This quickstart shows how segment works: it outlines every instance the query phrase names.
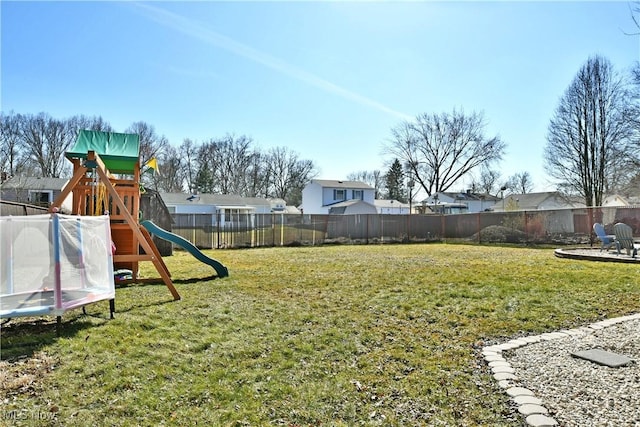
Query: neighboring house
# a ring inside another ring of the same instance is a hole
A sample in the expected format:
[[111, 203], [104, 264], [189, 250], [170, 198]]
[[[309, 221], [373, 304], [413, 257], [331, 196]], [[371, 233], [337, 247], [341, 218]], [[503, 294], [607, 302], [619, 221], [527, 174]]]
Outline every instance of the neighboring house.
[[433, 212], [447, 214], [474, 213], [492, 210], [497, 203], [502, 200], [498, 197], [487, 194], [472, 193], [470, 190], [466, 192], [441, 192], [435, 193], [421, 202]]
[[586, 207], [585, 203], [576, 198], [572, 198], [565, 196], [558, 192], [542, 192], [538, 193], [512, 194], [504, 198], [504, 202], [497, 203], [494, 207], [493, 211], [509, 211], [524, 210], [528, 211], [535, 210], [551, 210], [577, 208], [581, 208]]
[[[47, 207], [60, 195], [61, 191], [68, 181], [66, 178], [51, 178], [14, 176], [0, 185], [0, 199], [4, 200], [30, 204]], [[62, 205], [63, 211], [71, 211], [72, 195], [70, 194]]]
[[[285, 199], [276, 198], [268, 199], [270, 203], [271, 209], [271, 213], [297, 214], [301, 214], [297, 207], [287, 205]], [[248, 200], [253, 200], [252, 198]]]
[[405, 215], [410, 214], [410, 205], [407, 203], [402, 203], [396, 200], [382, 199], [378, 199], [374, 201], [374, 203], [378, 214], [388, 214]]
[[291, 214], [301, 214], [302, 212], [296, 207], [287, 205], [284, 213]]
[[622, 196], [616, 194], [612, 195], [606, 196], [602, 202], [602, 206], [605, 207], [621, 207], [628, 206], [631, 204], [627, 199]]
[[271, 210], [271, 212], [279, 212], [286, 213], [287, 210], [286, 203], [283, 199], [269, 199]]
[[375, 201], [375, 189], [367, 184], [357, 181], [323, 180], [313, 180], [302, 190], [302, 212], [305, 214], [328, 214], [330, 210], [334, 205], [352, 200], [362, 201], [372, 206], [375, 214], [377, 212], [374, 205]]
[[219, 216], [221, 225], [232, 223], [245, 223], [251, 220], [247, 217], [253, 214], [284, 213], [300, 213], [294, 208], [288, 207], [283, 199], [248, 198], [235, 195], [205, 194], [167, 193], [160, 194], [171, 214], [183, 214], [202, 215], [202, 225], [217, 225], [216, 220]]
[[329, 214], [343, 215], [360, 214], [378, 214], [377, 210], [375, 206], [361, 200], [355, 199], [350, 200], [333, 204], [329, 209]]
[[[527, 221], [532, 222], [540, 221], [544, 230], [548, 233], [575, 233], [575, 222], [587, 223], [586, 214], [574, 210], [577, 208], [582, 208], [586, 207], [584, 201], [578, 198], [565, 196], [558, 192], [542, 192], [538, 193], [514, 194], [505, 197], [504, 203], [495, 204], [494, 211], [507, 212], [522, 211], [526, 211], [531, 214], [535, 211], [539, 211], [540, 215], [536, 215], [529, 217]], [[582, 220], [577, 219], [582, 216]]]

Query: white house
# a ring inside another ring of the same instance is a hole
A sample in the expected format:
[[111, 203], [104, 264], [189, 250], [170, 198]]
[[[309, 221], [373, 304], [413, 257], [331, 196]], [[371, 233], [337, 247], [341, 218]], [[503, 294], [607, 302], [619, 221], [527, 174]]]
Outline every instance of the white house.
[[504, 198], [504, 204], [502, 201], [494, 206], [494, 211], [537, 210], [551, 210], [577, 208], [582, 208], [586, 206], [584, 202], [575, 198], [568, 197], [558, 192], [542, 192], [538, 193], [512, 194]]
[[448, 214], [471, 213], [483, 212], [489, 210], [493, 210], [494, 206], [501, 200], [500, 198], [489, 194], [481, 194], [468, 192], [442, 192], [434, 193], [422, 202], [433, 212]]
[[374, 203], [378, 214], [386, 214], [405, 215], [410, 214], [410, 205], [407, 203], [402, 203], [396, 200], [384, 199], [378, 199], [374, 201]]
[[291, 213], [292, 211], [286, 204], [285, 200], [279, 199], [251, 198], [234, 195], [208, 194], [164, 193], [159, 193], [171, 214], [183, 214], [200, 215], [202, 224], [215, 225], [219, 215], [221, 225], [227, 224], [231, 222], [238, 223], [251, 223], [253, 214], [284, 213]]
[[[375, 206], [375, 189], [367, 184], [357, 181], [321, 180], [313, 180], [302, 190], [302, 210], [304, 214], [329, 214], [332, 207], [335, 207], [336, 204], [354, 200], [366, 203], [373, 207], [373, 213], [376, 213]], [[364, 210], [362, 203], [357, 203], [359, 206], [358, 210]], [[333, 213], [338, 213], [336, 209]], [[364, 213], [362, 212], [353, 212], [356, 213]]]
[[606, 196], [602, 202], [602, 206], [605, 207], [620, 207], [629, 206], [631, 203], [624, 197], [620, 195], [616, 194], [611, 194], [613, 195]]

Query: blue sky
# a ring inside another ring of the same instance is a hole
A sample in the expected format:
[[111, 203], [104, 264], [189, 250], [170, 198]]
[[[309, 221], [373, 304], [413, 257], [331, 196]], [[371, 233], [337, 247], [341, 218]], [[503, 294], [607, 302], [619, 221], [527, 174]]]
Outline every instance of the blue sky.
[[1, 1], [1, 94], [2, 112], [37, 113], [43, 111], [61, 119], [77, 114], [100, 115], [120, 132], [135, 121], [149, 122], [176, 147], [187, 137], [198, 142], [230, 133], [251, 136], [259, 148], [286, 147], [315, 162], [323, 179], [344, 179], [350, 172], [379, 169], [385, 173], [389, 163], [383, 151], [392, 127], [419, 114], [449, 112], [455, 109], [485, 112], [487, 136], [500, 135], [507, 145], [507, 154], [497, 169], [506, 177], [518, 172], [530, 172], [538, 191], [550, 189], [543, 167], [543, 151], [547, 126], [559, 99], [583, 63], [595, 53], [607, 57], [618, 71], [625, 72], [640, 58], [640, 37], [624, 35], [634, 31], [628, 2], [521, 1], [467, 2], [450, 1], [394, 2], [203, 2], [25, 2]]

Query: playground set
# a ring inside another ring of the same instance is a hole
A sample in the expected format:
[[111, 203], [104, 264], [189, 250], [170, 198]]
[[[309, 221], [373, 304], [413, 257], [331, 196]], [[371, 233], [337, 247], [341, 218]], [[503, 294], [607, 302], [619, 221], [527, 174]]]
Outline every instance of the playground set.
[[[65, 311], [102, 300], [110, 299], [110, 309], [113, 316], [115, 292], [114, 270], [129, 270], [133, 282], [137, 281], [140, 261], [150, 261], [176, 301], [180, 296], [171, 279], [171, 275], [151, 237], [151, 233], [184, 248], [199, 260], [213, 267], [219, 279], [228, 275], [227, 268], [204, 254], [188, 241], [157, 226], [149, 220], [139, 222], [142, 215], [140, 211], [141, 177], [139, 135], [83, 130], [79, 134], [74, 147], [64, 155], [73, 165], [73, 176], [50, 207], [51, 214], [22, 217], [0, 217], [1, 245], [3, 265], [0, 276], [0, 318], [53, 314], [59, 318]], [[72, 194], [72, 215], [58, 214], [63, 201]]]

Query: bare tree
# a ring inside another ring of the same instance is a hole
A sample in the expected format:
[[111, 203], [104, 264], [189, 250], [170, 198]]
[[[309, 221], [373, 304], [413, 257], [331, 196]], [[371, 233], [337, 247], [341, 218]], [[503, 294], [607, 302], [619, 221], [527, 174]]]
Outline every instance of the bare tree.
[[475, 193], [480, 192], [486, 194], [493, 194], [499, 192], [498, 186], [498, 182], [500, 179], [501, 175], [498, 171], [490, 169], [483, 167], [480, 173], [480, 176], [478, 180], [474, 179], [471, 185], [471, 191]]
[[525, 171], [517, 173], [511, 176], [508, 181], [506, 186], [512, 191], [519, 194], [523, 194], [530, 193], [533, 189], [533, 183], [530, 173]]
[[[632, 84], [632, 96], [634, 101], [631, 105], [631, 114], [629, 118], [631, 122], [635, 132], [635, 137], [636, 145], [640, 147], [640, 62], [637, 62], [631, 73]], [[640, 5], [638, 11], [640, 17]], [[636, 169], [639, 165], [636, 165]]]
[[21, 138], [30, 161], [36, 166], [41, 176], [46, 177], [60, 177], [71, 171], [69, 167], [64, 166], [68, 166], [64, 158], [64, 154], [75, 140], [69, 130], [68, 122], [61, 120], [55, 119], [45, 113], [40, 113], [37, 115], [25, 115], [21, 132]]
[[268, 174], [270, 180], [271, 196], [283, 199], [293, 205], [299, 205], [302, 201], [302, 191], [305, 185], [312, 179], [317, 176], [317, 172], [312, 161], [300, 159], [298, 154], [284, 147], [278, 147], [270, 150], [265, 160], [267, 164]]
[[90, 117], [82, 115], [76, 115], [67, 120], [67, 127], [71, 138], [75, 141], [80, 130], [89, 130], [107, 132], [112, 132], [114, 131], [111, 125], [100, 116], [96, 116]]
[[632, 20], [636, 27], [639, 31], [634, 33], [628, 34], [631, 35], [636, 35], [634, 36], [640, 35], [640, 1], [635, 1], [632, 6], [631, 3], [629, 6]]
[[184, 159], [180, 157], [176, 148], [169, 146], [158, 158], [158, 170], [145, 172], [154, 189], [158, 191], [171, 192], [182, 192], [185, 185], [185, 175], [187, 171]]
[[369, 185], [374, 188], [375, 192], [375, 197], [376, 199], [380, 198], [385, 187], [385, 175], [379, 170], [375, 170], [371, 171], [360, 171], [349, 173], [346, 178], [351, 181], [358, 181], [363, 182]]
[[500, 160], [504, 153], [505, 145], [498, 136], [487, 138], [484, 134], [485, 121], [482, 114], [473, 112], [470, 116], [455, 110], [451, 113], [419, 115], [414, 122], [404, 122], [392, 130], [392, 138], [386, 150], [408, 166], [409, 172], [418, 185], [429, 195], [447, 190], [467, 174], [481, 166], [489, 167], [493, 163]]
[[76, 140], [79, 130], [83, 129], [100, 130], [111, 130], [111, 126], [100, 117], [74, 116], [68, 119], [56, 119], [45, 113], [40, 113], [36, 115], [24, 115], [12, 113], [8, 115], [2, 114], [0, 130], [0, 163], [4, 172], [9, 175], [14, 175], [18, 173], [35, 174], [47, 177], [58, 177], [67, 175], [70, 171], [70, 165], [64, 160], [64, 154]]
[[[632, 123], [635, 133], [635, 144], [640, 147], [640, 60], [635, 65], [631, 72], [632, 85], [632, 92], [633, 102], [631, 106], [632, 108], [632, 113], [629, 119]], [[636, 37], [640, 36], [640, 1], [636, 1], [629, 5], [631, 17], [637, 30], [636, 32], [629, 34]], [[632, 179], [631, 182], [627, 183], [627, 192], [629, 188], [637, 188], [637, 179]], [[640, 165], [639, 163], [635, 163], [636, 170]]]
[[254, 149], [252, 160], [252, 164], [249, 170], [247, 170], [247, 190], [246, 195], [249, 197], [262, 197], [266, 198], [271, 197], [271, 171], [268, 164], [268, 155], [263, 153], [257, 149]]
[[236, 137], [231, 134], [221, 138], [213, 138], [201, 145], [197, 151], [196, 161], [195, 186], [200, 192], [207, 193], [233, 194], [247, 197], [251, 193], [253, 186], [250, 182], [253, 174], [252, 170], [256, 163], [255, 156], [259, 154], [253, 150], [251, 138], [244, 136]]
[[169, 140], [163, 135], [161, 136], [156, 133], [154, 126], [143, 121], [139, 121], [131, 124], [125, 131], [127, 133], [139, 134], [140, 144], [140, 165], [142, 166], [154, 157], [158, 158], [166, 151], [169, 146]]
[[198, 146], [190, 139], [186, 137], [178, 149], [178, 154], [183, 161], [184, 174], [185, 178], [185, 183], [187, 190], [192, 191], [196, 188], [196, 179], [198, 162], [197, 164]]
[[218, 167], [214, 179], [218, 192], [222, 194], [231, 194], [245, 196], [247, 193], [247, 172], [253, 164], [253, 160], [254, 152], [252, 146], [253, 140], [244, 135], [238, 137], [228, 134], [224, 137], [216, 140], [219, 169]]
[[545, 166], [550, 176], [556, 180], [560, 188], [572, 194], [577, 194], [583, 197], [587, 206], [601, 206], [605, 191], [612, 190], [619, 186], [620, 170], [626, 170], [626, 165], [636, 159], [637, 146], [633, 147], [630, 143], [632, 132], [631, 123], [628, 119], [632, 114], [629, 90], [624, 79], [616, 73], [608, 60], [600, 56], [590, 57], [580, 69], [561, 99], [548, 128], [547, 143], [545, 150]]
[[0, 113], [0, 183], [20, 172], [26, 161], [21, 136], [21, 127], [23, 123], [23, 116], [12, 111], [8, 114]]

